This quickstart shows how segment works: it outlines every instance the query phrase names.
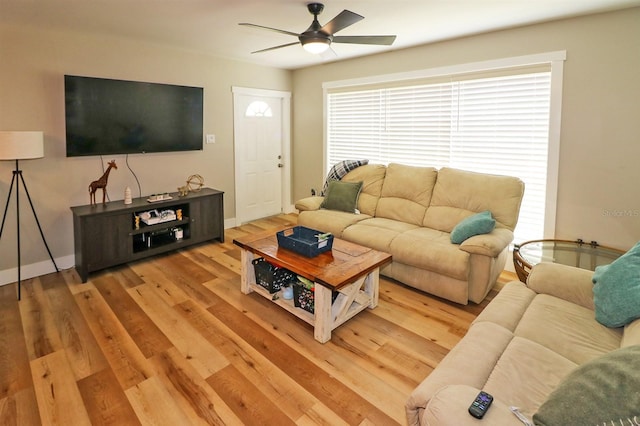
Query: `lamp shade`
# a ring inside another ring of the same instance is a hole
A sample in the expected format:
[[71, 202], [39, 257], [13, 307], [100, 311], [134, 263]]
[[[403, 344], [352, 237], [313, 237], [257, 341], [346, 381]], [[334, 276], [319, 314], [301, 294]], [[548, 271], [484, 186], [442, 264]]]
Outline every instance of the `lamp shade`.
[[303, 48], [308, 52], [314, 54], [318, 54], [322, 53], [328, 49], [330, 44], [330, 40], [322, 38], [318, 38], [316, 39], [302, 40]]
[[10, 160], [33, 159], [44, 157], [43, 131], [0, 131], [0, 160]]

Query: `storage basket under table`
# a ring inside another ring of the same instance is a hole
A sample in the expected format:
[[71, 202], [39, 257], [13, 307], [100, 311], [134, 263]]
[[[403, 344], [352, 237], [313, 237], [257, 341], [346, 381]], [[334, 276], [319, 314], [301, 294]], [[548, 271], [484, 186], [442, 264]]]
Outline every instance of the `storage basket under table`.
[[332, 250], [334, 236], [332, 234], [326, 233], [302, 226], [297, 226], [276, 233], [279, 247], [290, 250], [307, 257], [314, 257], [324, 252]]
[[299, 281], [295, 281], [293, 284], [294, 304], [295, 307], [301, 308], [313, 314], [314, 312], [314, 287], [309, 288]]
[[256, 283], [269, 291], [269, 293], [275, 293], [293, 281], [295, 276], [292, 272], [287, 269], [274, 265], [268, 262], [263, 258], [259, 258], [252, 261], [254, 268], [256, 280]]
[[[305, 310], [313, 314], [315, 311], [315, 284], [310, 286], [298, 280], [293, 280], [293, 296], [294, 306]], [[337, 297], [339, 292], [334, 290], [332, 293], [332, 304]]]

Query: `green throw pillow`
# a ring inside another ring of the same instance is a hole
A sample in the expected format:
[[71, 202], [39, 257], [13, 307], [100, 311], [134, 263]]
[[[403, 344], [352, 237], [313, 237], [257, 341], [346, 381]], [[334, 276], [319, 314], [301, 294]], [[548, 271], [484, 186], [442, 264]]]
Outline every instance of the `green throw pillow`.
[[353, 213], [356, 211], [358, 198], [362, 188], [363, 182], [346, 182], [333, 180], [329, 182], [327, 191], [324, 199], [320, 207], [326, 209], [343, 211]]
[[490, 211], [485, 211], [468, 217], [464, 219], [455, 226], [450, 235], [452, 244], [460, 244], [470, 237], [491, 232], [495, 227], [496, 221], [493, 219]]
[[533, 417], [533, 421], [536, 426], [580, 425], [605, 425], [638, 424], [633, 421], [640, 421], [640, 345], [635, 345], [613, 351], [582, 365], [570, 373], [549, 396]]
[[640, 317], [640, 241], [633, 248], [610, 264], [596, 267], [593, 277], [593, 289], [596, 320], [607, 327], [621, 327]]

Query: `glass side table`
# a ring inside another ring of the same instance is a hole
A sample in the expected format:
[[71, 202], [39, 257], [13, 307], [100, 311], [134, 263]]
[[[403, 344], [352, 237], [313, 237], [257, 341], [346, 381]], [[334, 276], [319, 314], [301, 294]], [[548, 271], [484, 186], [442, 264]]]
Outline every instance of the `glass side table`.
[[594, 271], [597, 266], [609, 264], [626, 252], [625, 251], [603, 246], [594, 241], [588, 243], [581, 240], [572, 241], [566, 240], [543, 239], [528, 241], [518, 245], [514, 245], [513, 255], [514, 267], [520, 281], [525, 282], [532, 267], [536, 264], [543, 262], [558, 263]]

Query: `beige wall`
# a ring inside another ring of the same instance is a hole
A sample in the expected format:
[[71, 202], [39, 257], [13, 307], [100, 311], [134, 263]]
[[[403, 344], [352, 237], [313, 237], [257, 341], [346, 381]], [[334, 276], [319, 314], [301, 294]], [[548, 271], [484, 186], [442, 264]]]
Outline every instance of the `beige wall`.
[[[129, 155], [129, 164], [140, 180], [143, 195], [159, 192], [174, 191], [192, 174], [202, 174], [206, 185], [225, 191], [225, 218], [234, 218], [233, 123], [232, 86], [239, 86], [291, 91], [291, 71], [267, 68], [149, 44], [136, 43], [129, 40], [0, 26], [0, 130], [41, 130], [45, 132], [45, 159], [21, 161], [21, 167], [54, 258], [63, 258], [64, 267], [69, 267], [69, 259], [73, 254], [73, 232], [70, 206], [88, 204], [88, 184], [102, 175], [100, 157], [65, 158], [63, 74], [68, 74], [156, 82], [205, 87], [205, 101], [204, 131], [216, 135], [216, 144], [204, 145], [204, 151], [192, 153]], [[28, 265], [43, 261], [50, 263], [23, 194], [21, 198], [22, 216], [22, 265]], [[0, 280], [16, 281], [17, 275], [11, 269], [16, 267], [15, 207], [12, 202], [0, 244]], [[114, 156], [118, 166], [110, 175], [108, 187], [111, 200], [123, 200], [125, 187], [130, 186], [134, 196], [138, 196], [138, 187], [131, 172], [127, 169], [124, 156]], [[0, 161], [0, 203], [5, 201], [14, 163]]]
[[594, 240], [602, 244], [627, 249], [640, 240], [640, 97], [640, 8], [571, 19], [490, 33], [341, 62], [317, 66], [295, 71], [293, 75], [294, 111], [293, 200], [309, 195], [310, 188], [321, 188], [323, 177], [323, 131], [322, 127], [323, 103], [321, 86], [323, 82], [400, 72], [561, 50], [567, 51], [564, 77], [560, 161], [556, 231], [556, 238]]
[[[217, 142], [198, 153], [131, 155], [128, 162], [140, 179], [143, 195], [173, 190], [194, 172], [202, 175], [207, 185], [225, 191], [225, 219], [234, 217], [232, 85], [293, 91], [293, 200], [308, 195], [311, 187], [319, 188], [323, 181], [322, 82], [472, 62], [566, 49], [557, 225], [557, 238], [596, 240], [601, 243], [627, 249], [640, 239], [640, 169], [636, 165], [640, 154], [640, 8], [491, 33], [341, 62], [302, 69], [293, 72], [261, 67], [129, 40], [0, 26], [0, 130], [43, 130], [45, 134], [45, 159], [20, 162], [52, 253], [57, 259], [73, 260], [73, 233], [70, 206], [88, 203], [87, 184], [102, 174], [99, 157], [66, 159], [64, 145], [63, 74], [72, 74], [200, 86], [205, 87], [205, 132], [216, 134]], [[0, 244], [0, 283], [15, 280], [15, 216], [12, 203]], [[23, 209], [22, 264], [47, 264], [48, 258], [28, 211]], [[137, 197], [137, 185], [126, 167], [124, 155], [115, 157], [119, 167], [108, 179], [111, 199], [122, 200], [124, 188], [129, 185]], [[5, 201], [14, 163], [0, 161], [0, 203]]]

